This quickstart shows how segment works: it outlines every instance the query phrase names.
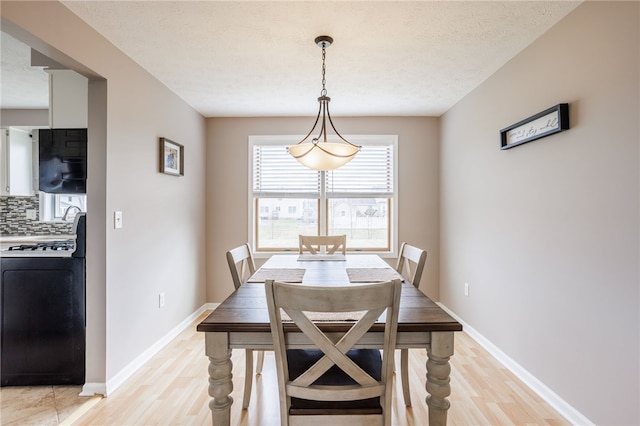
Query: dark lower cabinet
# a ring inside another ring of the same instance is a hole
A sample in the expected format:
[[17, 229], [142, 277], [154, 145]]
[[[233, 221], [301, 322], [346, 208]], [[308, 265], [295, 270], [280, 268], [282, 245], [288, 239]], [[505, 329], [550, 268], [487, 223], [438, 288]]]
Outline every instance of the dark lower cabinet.
[[1, 263], [2, 274], [1, 293], [1, 337], [0, 386], [10, 386], [72, 384], [85, 384], [85, 301], [84, 258], [2, 258]]

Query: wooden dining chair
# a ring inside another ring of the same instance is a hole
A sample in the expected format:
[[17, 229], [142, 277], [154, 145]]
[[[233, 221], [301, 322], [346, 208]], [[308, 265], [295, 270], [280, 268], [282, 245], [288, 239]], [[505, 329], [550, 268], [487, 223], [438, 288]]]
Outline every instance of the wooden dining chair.
[[[247, 243], [226, 252], [226, 256], [235, 289], [238, 289], [256, 270], [254, 260], [252, 254], [250, 245]], [[245, 349], [245, 379], [243, 401], [243, 409], [248, 408], [250, 400], [251, 394], [253, 375], [253, 351], [250, 349]], [[256, 351], [257, 357], [256, 374], [261, 374], [264, 361], [264, 351]]]
[[[426, 251], [403, 242], [400, 249], [395, 270], [402, 275], [412, 283], [418, 289], [427, 256]], [[400, 365], [403, 396], [406, 406], [411, 406], [408, 371], [408, 349], [401, 349]]]
[[[276, 362], [279, 392], [281, 425], [300, 424], [343, 424], [390, 425], [393, 384], [393, 353], [396, 341], [399, 302], [402, 287], [400, 279], [378, 284], [331, 287], [304, 286], [266, 280], [265, 288]], [[363, 337], [385, 310], [385, 319], [383, 348], [355, 348]], [[313, 323], [313, 312], [326, 316], [328, 312], [336, 315], [336, 322], [342, 316], [343, 323], [339, 326], [330, 328], [331, 334], [326, 334]], [[291, 320], [311, 343], [312, 349], [290, 349], [290, 345], [304, 340], [293, 336], [287, 336], [287, 329], [291, 330]], [[352, 315], [360, 311], [360, 320], [344, 321], [344, 315]], [[281, 308], [290, 319], [284, 322]]]
[[306, 252], [313, 254], [317, 254], [321, 253], [326, 254], [336, 254], [338, 251], [345, 256], [346, 252], [346, 235], [327, 236], [307, 235], [299, 235], [299, 253], [302, 254]]

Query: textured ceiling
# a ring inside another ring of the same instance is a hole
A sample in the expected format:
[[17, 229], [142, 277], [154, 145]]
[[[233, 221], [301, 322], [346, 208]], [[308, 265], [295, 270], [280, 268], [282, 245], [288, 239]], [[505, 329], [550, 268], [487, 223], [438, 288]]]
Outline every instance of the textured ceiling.
[[205, 116], [270, 116], [315, 115], [321, 87], [321, 50], [312, 42], [317, 35], [327, 34], [334, 38], [334, 44], [326, 50], [327, 88], [333, 115], [418, 115], [437, 116], [442, 114], [577, 6], [580, 2], [558, 1], [509, 1], [495, 2], [473, 1], [336, 1], [280, 1], [73, 1], [62, 3]]
[[20, 109], [24, 108], [29, 109], [48, 108], [49, 101], [48, 86], [48, 74], [41, 68], [30, 66], [30, 47], [20, 42], [2, 31], [0, 35], [0, 108]]

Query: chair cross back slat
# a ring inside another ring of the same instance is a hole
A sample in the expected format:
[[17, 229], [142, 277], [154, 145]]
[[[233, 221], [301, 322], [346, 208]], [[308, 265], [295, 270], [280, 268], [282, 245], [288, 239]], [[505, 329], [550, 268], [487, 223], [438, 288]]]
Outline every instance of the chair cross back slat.
[[304, 235], [299, 235], [299, 253], [301, 254], [306, 251], [312, 254], [317, 254], [321, 253], [326, 254], [335, 254], [339, 251], [342, 255], [346, 254], [346, 235], [326, 236]]
[[312, 367], [293, 381], [291, 385], [308, 387], [335, 364], [361, 386], [378, 385], [377, 381], [353, 362], [346, 354], [362, 337], [367, 332], [384, 310], [383, 308], [373, 311], [369, 311], [344, 334], [339, 341], [335, 344], [311, 322], [307, 316], [300, 310], [285, 309], [285, 311], [308, 338], [326, 354]]

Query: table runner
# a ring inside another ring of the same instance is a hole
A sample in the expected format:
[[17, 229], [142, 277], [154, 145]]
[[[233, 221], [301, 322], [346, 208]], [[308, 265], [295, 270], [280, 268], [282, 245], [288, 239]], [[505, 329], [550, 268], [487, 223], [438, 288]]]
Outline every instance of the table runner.
[[403, 280], [403, 277], [398, 272], [391, 268], [346, 268], [347, 275], [351, 283], [382, 282], [390, 281], [394, 279], [398, 279]]
[[346, 256], [341, 254], [302, 254], [298, 256], [298, 261], [346, 261]]
[[[304, 311], [305, 315], [313, 322], [355, 322], [359, 320], [367, 311], [341, 312], [310, 312]], [[284, 310], [281, 309], [281, 318], [283, 322], [293, 322], [293, 321]]]
[[272, 279], [276, 281], [292, 283], [302, 283], [305, 269], [301, 268], [261, 268], [248, 279], [247, 282], [252, 283], [264, 283], [266, 279]]

